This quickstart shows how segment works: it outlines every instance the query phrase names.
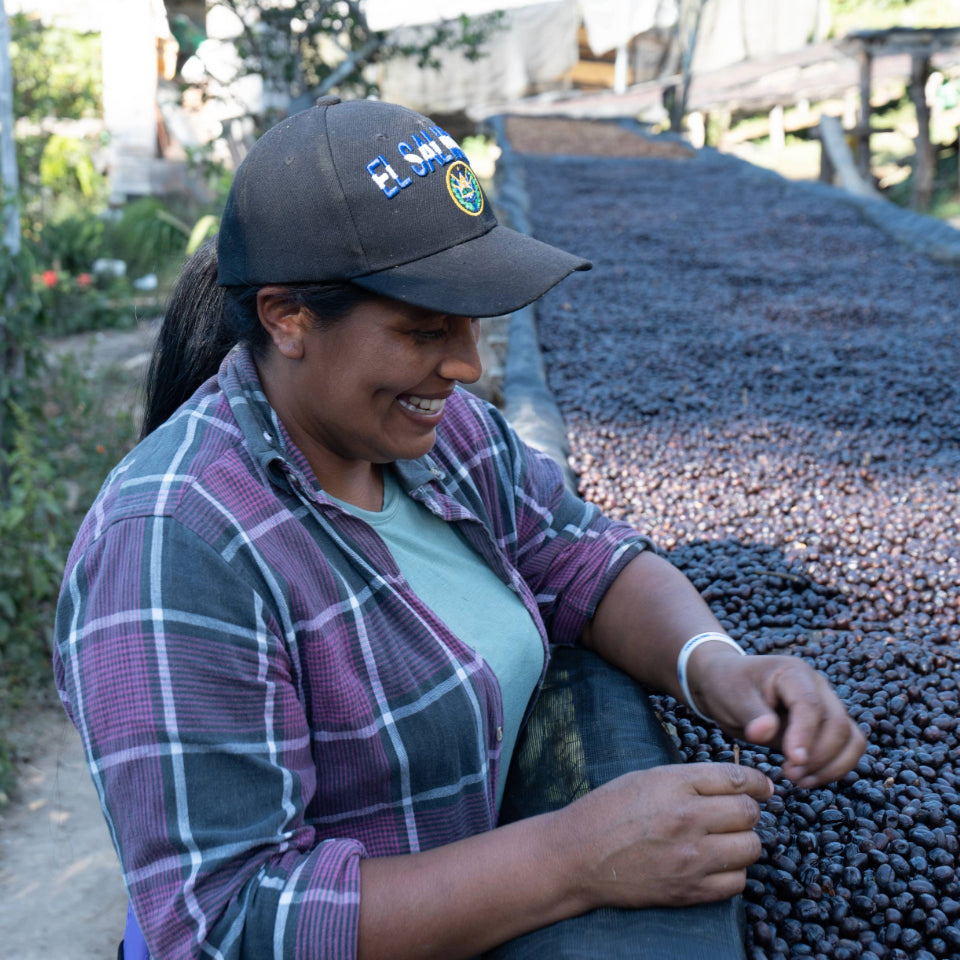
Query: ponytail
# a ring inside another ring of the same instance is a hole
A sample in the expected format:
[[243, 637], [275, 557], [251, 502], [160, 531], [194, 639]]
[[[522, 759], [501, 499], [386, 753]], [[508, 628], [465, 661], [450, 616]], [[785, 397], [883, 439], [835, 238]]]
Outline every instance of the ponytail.
[[154, 349], [144, 388], [145, 402], [141, 440], [168, 418], [201, 384], [216, 372], [223, 358], [237, 340], [236, 335], [227, 329], [223, 317], [224, 288], [217, 286], [217, 261], [216, 238], [204, 243], [185, 263], [169, 300]]
[[[141, 440], [159, 426], [208, 379], [216, 374], [225, 356], [237, 342], [248, 343], [255, 357], [262, 357], [269, 345], [269, 337], [258, 317], [257, 298], [260, 286], [220, 287], [217, 281], [217, 239], [213, 238], [204, 243], [184, 264], [164, 314], [145, 383], [145, 405]], [[363, 303], [380, 296], [348, 282], [282, 284], [287, 299], [308, 313], [320, 328], [328, 327]]]

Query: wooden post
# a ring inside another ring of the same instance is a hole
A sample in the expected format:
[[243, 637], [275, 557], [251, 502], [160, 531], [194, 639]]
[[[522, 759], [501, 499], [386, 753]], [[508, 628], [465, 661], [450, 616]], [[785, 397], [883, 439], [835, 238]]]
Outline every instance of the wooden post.
[[918, 132], [916, 142], [913, 177], [914, 177], [912, 204], [915, 209], [924, 210], [929, 206], [933, 190], [934, 172], [934, 157], [930, 134], [930, 112], [926, 98], [926, 86], [930, 73], [930, 59], [928, 54], [919, 53], [911, 55], [911, 70], [910, 93], [916, 112]]
[[770, 136], [770, 145], [774, 150], [781, 151], [785, 148], [785, 132], [784, 109], [781, 104], [777, 104], [771, 110], [769, 114]]
[[617, 47], [614, 68], [614, 92], [617, 94], [622, 94], [626, 91], [628, 84], [628, 47], [625, 42]]
[[866, 44], [861, 49], [859, 57], [860, 67], [860, 105], [859, 120], [857, 128], [857, 167], [861, 177], [868, 180], [871, 176], [871, 158], [870, 135], [872, 54]]
[[821, 150], [819, 180], [830, 185], [834, 185], [836, 176], [836, 172], [821, 128], [818, 133]]

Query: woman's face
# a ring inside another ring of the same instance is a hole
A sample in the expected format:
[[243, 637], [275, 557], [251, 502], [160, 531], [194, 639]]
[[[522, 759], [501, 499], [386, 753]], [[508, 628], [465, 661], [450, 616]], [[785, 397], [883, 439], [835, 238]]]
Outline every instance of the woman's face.
[[458, 382], [476, 382], [482, 370], [477, 348], [479, 324], [470, 318], [439, 314], [382, 297], [360, 304], [344, 318], [321, 330], [306, 322], [273, 337], [277, 350], [261, 371], [267, 394], [291, 435], [311, 463], [322, 486], [335, 494], [338, 477], [365, 464], [380, 464], [425, 455], [435, 443], [435, 429], [442, 419], [445, 402]]

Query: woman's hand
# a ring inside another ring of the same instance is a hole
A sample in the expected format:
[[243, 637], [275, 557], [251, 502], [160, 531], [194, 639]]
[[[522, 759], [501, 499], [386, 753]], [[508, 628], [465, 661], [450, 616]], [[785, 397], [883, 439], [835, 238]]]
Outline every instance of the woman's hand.
[[741, 892], [746, 882], [746, 868], [760, 856], [761, 844], [753, 829], [760, 817], [759, 802], [768, 798], [774, 789], [770, 780], [755, 769], [719, 763], [669, 765], [624, 775], [600, 787], [556, 814], [564, 822], [557, 842], [574, 843], [578, 858], [574, 873], [578, 878], [586, 910], [600, 906], [636, 907], [677, 906], [724, 899]]
[[693, 653], [688, 667], [692, 692], [699, 709], [718, 723], [728, 734], [757, 744], [776, 747], [784, 754], [783, 774], [799, 787], [815, 787], [842, 777], [856, 765], [866, 746], [865, 737], [852, 720], [827, 680], [801, 659], [788, 656], [740, 656], [721, 643], [707, 643]]

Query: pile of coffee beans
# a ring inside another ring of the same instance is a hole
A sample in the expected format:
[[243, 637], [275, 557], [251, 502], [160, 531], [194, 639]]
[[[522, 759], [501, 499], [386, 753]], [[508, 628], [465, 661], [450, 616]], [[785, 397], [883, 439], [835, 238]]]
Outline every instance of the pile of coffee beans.
[[[535, 235], [593, 259], [594, 270], [565, 280], [538, 308], [539, 332], [551, 387], [569, 427], [573, 467], [585, 497], [649, 534], [698, 587], [732, 636], [749, 650], [802, 656], [830, 679], [870, 742], [858, 769], [827, 788], [801, 791], [782, 778], [776, 752], [745, 747], [739, 759], [766, 771], [777, 785], [759, 824], [764, 854], [750, 872], [745, 898], [749, 957], [885, 960], [960, 957], [960, 277], [960, 268], [938, 264], [893, 242], [840, 199], [707, 151], [689, 160], [522, 157]], [[667, 727], [689, 760], [730, 760], [733, 747], [720, 732], [665, 696], [657, 701]]]

